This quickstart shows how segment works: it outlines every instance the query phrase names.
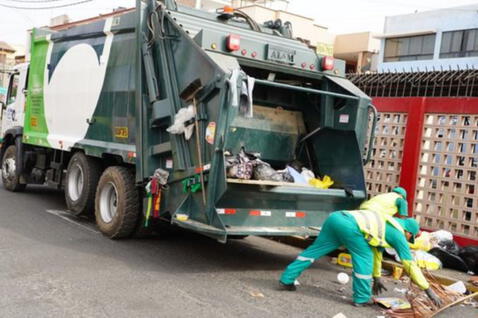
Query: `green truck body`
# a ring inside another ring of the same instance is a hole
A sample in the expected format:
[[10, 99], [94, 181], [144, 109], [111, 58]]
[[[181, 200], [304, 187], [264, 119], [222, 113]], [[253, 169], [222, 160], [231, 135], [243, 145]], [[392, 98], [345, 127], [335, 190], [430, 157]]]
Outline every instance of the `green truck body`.
[[[325, 66], [327, 60], [302, 43], [245, 19], [247, 23], [223, 14], [213, 14], [151, 1], [144, 3], [138, 2], [137, 10], [127, 10], [100, 20], [63, 29], [33, 29], [31, 37], [31, 56], [24, 82], [25, 106], [23, 116], [10, 116], [9, 105], [3, 110], [2, 149], [4, 183], [10, 191], [22, 190], [27, 183], [48, 184], [64, 189], [68, 206], [75, 214], [85, 214], [94, 210], [100, 231], [113, 238], [126, 236], [144, 228], [151, 205], [158, 205], [159, 211], [148, 227], [164, 221], [205, 234], [223, 242], [229, 237], [249, 235], [313, 235], [330, 212], [340, 209], [354, 209], [366, 198], [363, 163], [371, 105], [368, 97], [344, 78], [345, 62], [334, 60], [332, 67]], [[336, 183], [329, 190], [284, 183], [227, 178], [226, 153], [236, 154], [243, 148], [278, 168], [294, 160], [305, 162], [319, 176], [330, 175]], [[171, 126], [177, 113], [193, 102], [197, 114], [190, 123], [198, 124], [189, 140], [182, 134], [171, 134], [166, 129]], [[252, 117], [243, 115], [237, 104], [243, 83], [253, 78], [255, 88], [250, 92]], [[160, 201], [148, 192], [151, 179], [158, 169], [169, 172], [167, 184], [161, 187]], [[195, 85], [199, 85], [193, 98], [185, 99], [183, 95]], [[16, 113], [21, 112], [22, 107], [17, 104]]]

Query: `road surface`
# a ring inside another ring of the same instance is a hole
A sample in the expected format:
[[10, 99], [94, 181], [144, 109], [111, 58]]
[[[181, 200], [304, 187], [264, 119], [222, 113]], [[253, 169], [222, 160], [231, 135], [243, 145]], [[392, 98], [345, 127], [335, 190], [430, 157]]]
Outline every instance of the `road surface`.
[[26, 193], [10, 193], [0, 188], [0, 317], [209, 317], [332, 317], [340, 312], [349, 317], [375, 317], [382, 314], [379, 308], [356, 308], [351, 306], [351, 287], [350, 282], [342, 292], [334, 279], [341, 269], [325, 260], [317, 263], [300, 278], [301, 285], [297, 292], [277, 291], [277, 279], [287, 264], [297, 256], [299, 249], [261, 238], [253, 237], [231, 242], [225, 245], [195, 234], [179, 231], [171, 235], [151, 239], [109, 240], [98, 233], [91, 221], [71, 218], [64, 212], [65, 204], [61, 192], [42, 187], [28, 187]]

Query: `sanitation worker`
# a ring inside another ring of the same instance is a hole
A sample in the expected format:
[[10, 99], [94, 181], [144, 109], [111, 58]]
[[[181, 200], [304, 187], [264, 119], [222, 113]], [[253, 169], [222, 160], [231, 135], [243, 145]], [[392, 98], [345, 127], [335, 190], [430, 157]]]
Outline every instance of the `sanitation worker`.
[[435, 294], [416, 263], [412, 257], [407, 240], [413, 238], [419, 231], [418, 223], [413, 219], [401, 219], [383, 215], [373, 211], [361, 210], [353, 211], [339, 211], [331, 213], [324, 223], [321, 232], [314, 242], [297, 257], [286, 269], [280, 277], [280, 289], [292, 291], [296, 290], [295, 281], [297, 277], [317, 259], [343, 246], [347, 248], [352, 257], [353, 271], [353, 301], [355, 306], [363, 306], [370, 303], [372, 294], [372, 277], [374, 295], [386, 290], [380, 278], [381, 274], [381, 265], [383, 248], [391, 246], [396, 250], [402, 262], [404, 269], [415, 283], [424, 291], [433, 302], [439, 306], [441, 302], [440, 298]]
[[397, 217], [408, 217], [408, 204], [406, 200], [407, 194], [406, 190], [401, 187], [394, 187], [391, 192], [377, 195], [368, 200], [363, 202], [358, 209], [363, 210], [368, 210], [387, 214], [393, 216], [398, 213], [400, 215]]

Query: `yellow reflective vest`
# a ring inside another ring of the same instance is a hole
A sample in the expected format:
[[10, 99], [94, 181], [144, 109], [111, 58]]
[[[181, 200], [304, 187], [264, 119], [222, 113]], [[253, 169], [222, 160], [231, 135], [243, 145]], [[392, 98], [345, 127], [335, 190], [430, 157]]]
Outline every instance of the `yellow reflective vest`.
[[[381, 272], [382, 252], [378, 250], [378, 247], [391, 247], [385, 240], [386, 221], [387, 222], [404, 234], [404, 230], [402, 227], [392, 216], [369, 210], [356, 210], [352, 211], [346, 211], [353, 216], [365, 238], [372, 247], [374, 257], [373, 260], [374, 264], [373, 277], [381, 277]], [[429, 288], [429, 284], [415, 261], [402, 259], [402, 263], [405, 271], [409, 274], [413, 282], [415, 282], [420, 288], [424, 290]]]
[[361, 210], [369, 210], [374, 211], [392, 216], [398, 213], [398, 208], [395, 201], [399, 198], [403, 198], [399, 194], [394, 192], [389, 192], [391, 193], [386, 193], [377, 195], [366, 201], [361, 204], [359, 208]]
[[359, 227], [365, 238], [370, 245], [374, 247], [390, 247], [385, 238], [386, 222], [388, 222], [402, 233], [404, 234], [404, 230], [400, 224], [391, 216], [374, 211], [370, 210], [356, 210], [352, 211], [348, 211], [355, 219]]

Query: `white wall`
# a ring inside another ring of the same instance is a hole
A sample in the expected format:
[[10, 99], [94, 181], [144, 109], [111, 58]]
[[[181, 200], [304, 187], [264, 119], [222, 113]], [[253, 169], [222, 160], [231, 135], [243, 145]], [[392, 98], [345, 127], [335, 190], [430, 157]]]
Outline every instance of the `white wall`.
[[448, 31], [478, 28], [478, 4], [463, 6], [430, 11], [411, 14], [386, 17], [384, 27], [384, 36], [396, 34], [404, 34], [416, 32], [429, 31], [434, 30], [436, 33], [434, 56], [432, 60], [405, 61], [393, 62], [383, 62], [384, 54], [385, 39], [381, 40], [381, 45], [378, 68], [379, 72], [396, 71], [422, 71], [436, 69], [453, 69], [471, 67], [478, 68], [478, 57], [468, 57], [440, 59], [439, 55], [442, 33]]

